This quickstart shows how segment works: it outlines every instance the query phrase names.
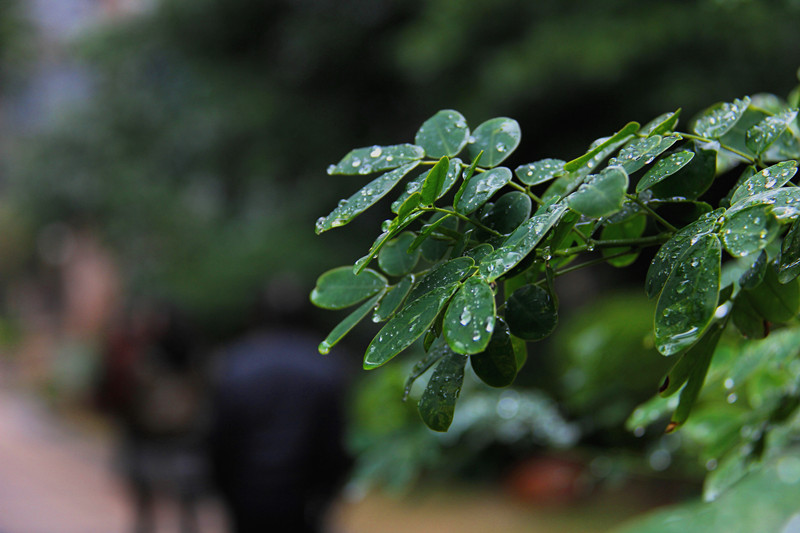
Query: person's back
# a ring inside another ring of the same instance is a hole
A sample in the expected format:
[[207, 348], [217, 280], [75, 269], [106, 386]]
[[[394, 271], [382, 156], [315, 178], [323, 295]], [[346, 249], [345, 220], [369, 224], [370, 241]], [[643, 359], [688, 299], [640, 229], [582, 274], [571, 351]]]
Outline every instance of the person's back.
[[334, 361], [318, 354], [314, 340], [300, 333], [281, 332], [257, 334], [245, 339], [226, 350], [220, 362], [216, 398], [216, 420], [213, 435], [213, 461], [219, 488], [229, 507], [237, 533], [276, 531], [318, 531], [324, 509], [334, 495], [349, 466], [349, 460], [342, 446], [342, 375]]

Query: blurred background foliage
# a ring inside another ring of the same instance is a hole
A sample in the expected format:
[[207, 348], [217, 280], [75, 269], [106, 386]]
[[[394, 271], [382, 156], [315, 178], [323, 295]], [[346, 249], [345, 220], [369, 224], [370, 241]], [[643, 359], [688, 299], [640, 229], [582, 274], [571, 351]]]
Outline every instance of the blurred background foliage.
[[[253, 296], [277, 282], [281, 305], [304, 307], [313, 280], [327, 268], [351, 262], [369, 245], [377, 221], [367, 215], [341, 230], [314, 237], [313, 222], [361, 185], [361, 177], [326, 176], [325, 169], [353, 146], [408, 142], [419, 124], [442, 107], [461, 110], [473, 125], [496, 115], [517, 118], [525, 135], [510, 167], [550, 156], [569, 159], [583, 152], [594, 138], [612, 133], [629, 120], [645, 121], [680, 106], [684, 123], [709, 104], [763, 91], [785, 96], [795, 85], [800, 56], [800, 1], [688, 0], [667, 3], [648, 0], [609, 0], [602, 2], [495, 0], [160, 0], [132, 15], [110, 18], [68, 39], [61, 53], [81, 76], [84, 94], [42, 118], [25, 115], [26, 92], [35, 73], [42, 35], [27, 30], [23, 2], [0, 2], [0, 79], [2, 104], [0, 182], [3, 191], [0, 275], [6, 308], [13, 285], [23, 278], [51, 283], [48, 246], [57, 246], [63, 228], [92, 231], [112, 253], [122, 274], [124, 293], [167, 296], [190, 310], [212, 344], [224, 341], [245, 327]], [[636, 277], [599, 269], [562, 300], [566, 311], [584, 304], [584, 312], [564, 321], [556, 338], [537, 346], [519, 380], [519, 390], [472, 394], [473, 408], [459, 408], [469, 423], [456, 421], [449, 437], [431, 436], [398, 399], [402, 386], [394, 369], [379, 370], [359, 391], [353, 407], [359, 426], [352, 445], [367, 456], [372, 448], [397, 461], [398, 485], [434, 464], [442, 449], [469, 441], [471, 456], [521, 441], [530, 449], [583, 442], [674, 450], [673, 441], [637, 439], [617, 430], [634, 406], [651, 395], [665, 367], [646, 338], [652, 309], [642, 296], [614, 295]], [[307, 325], [319, 327], [320, 339], [338, 317], [306, 316]], [[546, 416], [570, 435], [535, 434]], [[353, 336], [360, 349], [369, 331]], [[377, 457], [363, 468], [381, 469]], [[399, 450], [387, 455], [387, 442]]]

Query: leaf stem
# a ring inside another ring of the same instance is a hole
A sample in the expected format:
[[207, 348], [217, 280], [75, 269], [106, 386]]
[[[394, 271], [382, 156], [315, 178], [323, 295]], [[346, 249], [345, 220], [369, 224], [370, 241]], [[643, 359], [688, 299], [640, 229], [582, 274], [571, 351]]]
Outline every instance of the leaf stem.
[[527, 194], [536, 204], [540, 206], [545, 203], [536, 195], [531, 191], [529, 187], [524, 187], [520, 185], [513, 181], [509, 181], [508, 185], [518, 191]]
[[666, 228], [673, 233], [677, 233], [678, 229], [662, 217], [656, 212], [648, 205], [644, 202], [639, 199], [636, 195], [630, 194], [626, 194], [627, 198], [638, 205], [658, 221]]
[[[586, 244], [552, 252], [552, 256], [566, 257], [587, 251], [592, 251], [599, 248], [632, 247], [643, 247], [659, 245], [668, 241], [672, 234], [670, 233], [661, 233], [661, 234], [645, 237], [626, 239], [613, 239], [593, 241], [591, 240]], [[627, 250], [623, 253], [628, 254], [631, 250]]]
[[675, 132], [685, 138], [710, 143], [718, 143], [721, 148], [734, 154], [742, 158], [751, 163], [756, 163], [757, 159], [741, 151], [722, 143], [717, 139], [709, 139], [698, 135], [681, 132]]

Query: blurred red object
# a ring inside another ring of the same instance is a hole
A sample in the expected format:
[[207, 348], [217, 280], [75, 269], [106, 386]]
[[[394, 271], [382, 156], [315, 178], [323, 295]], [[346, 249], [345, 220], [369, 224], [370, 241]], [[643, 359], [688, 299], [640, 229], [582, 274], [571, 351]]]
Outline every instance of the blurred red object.
[[521, 462], [515, 466], [506, 478], [506, 487], [513, 496], [527, 503], [538, 504], [569, 504], [585, 494], [587, 487], [583, 464], [568, 458], [553, 456], [543, 456], [529, 459]]

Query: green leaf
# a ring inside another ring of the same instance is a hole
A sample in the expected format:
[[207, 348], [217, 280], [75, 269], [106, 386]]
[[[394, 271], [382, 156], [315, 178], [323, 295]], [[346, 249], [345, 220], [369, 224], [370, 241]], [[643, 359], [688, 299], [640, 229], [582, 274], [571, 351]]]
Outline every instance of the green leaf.
[[[647, 222], [647, 216], [640, 214], [628, 218], [621, 222], [614, 224], [610, 224], [604, 227], [601, 233], [601, 240], [634, 239], [640, 237], [644, 232]], [[610, 265], [617, 267], [624, 267], [629, 265], [634, 262], [639, 255], [639, 250], [619, 257], [612, 257], [631, 249], [630, 247], [613, 247], [611, 248], [603, 248], [602, 253]]]
[[650, 186], [650, 190], [656, 198], [665, 198], [678, 197], [690, 199], [697, 199], [710, 187], [716, 174], [716, 167], [717, 155], [715, 151], [702, 149], [695, 144], [692, 150], [695, 154], [688, 163], [669, 176]]
[[381, 322], [386, 320], [396, 313], [405, 300], [411, 289], [415, 279], [415, 275], [409, 275], [404, 277], [394, 286], [389, 288], [382, 298], [373, 316], [373, 322]]
[[420, 281], [414, 288], [409, 296], [409, 303], [420, 297], [432, 291], [442, 288], [448, 287], [458, 283], [464, 278], [474, 265], [473, 259], [468, 257], [459, 257], [438, 265], [420, 280]]
[[502, 320], [498, 320], [488, 345], [483, 353], [477, 353], [470, 356], [470, 363], [477, 376], [486, 384], [493, 387], [504, 387], [512, 384], [517, 374], [519, 367], [516, 350], [508, 328]]
[[481, 161], [481, 166], [485, 168], [492, 168], [498, 165], [510, 155], [519, 145], [521, 138], [521, 131], [517, 121], [509, 118], [501, 117], [488, 120], [477, 127], [470, 138], [467, 147], [467, 152], [474, 161], [480, 152], [484, 152]]
[[317, 350], [322, 354], [328, 354], [333, 346], [334, 346], [356, 325], [372, 310], [383, 294], [379, 294], [368, 300], [346, 317], [343, 321], [339, 323], [319, 345]]
[[528, 256], [551, 228], [557, 223], [567, 210], [565, 206], [557, 204], [543, 212], [535, 215], [516, 229], [504, 242], [502, 246], [484, 258], [479, 265], [481, 275], [489, 281], [494, 281], [509, 271]]
[[774, 116], [767, 116], [759, 123], [747, 130], [745, 142], [748, 148], [755, 154], [761, 154], [773, 143], [780, 137], [797, 115], [797, 109], [788, 109]]
[[385, 324], [368, 346], [364, 360], [364, 369], [368, 370], [381, 366], [407, 348], [425, 332], [432, 325], [436, 318], [458, 286], [454, 284], [448, 287], [442, 287], [434, 290], [418, 298], [407, 305], [397, 314]]
[[762, 283], [767, 269], [767, 256], [766, 251], [762, 250], [751, 266], [740, 276], [739, 283], [742, 289], [753, 289]]
[[431, 345], [430, 349], [428, 350], [423, 358], [414, 364], [404, 386], [404, 390], [402, 400], [406, 401], [410, 393], [414, 382], [436, 363], [446, 355], [453, 353], [443, 339], [437, 339], [435, 343]]
[[528, 186], [532, 186], [549, 181], [560, 175], [564, 172], [564, 160], [548, 158], [538, 161], [517, 167], [514, 172], [521, 181]]
[[719, 103], [707, 109], [695, 123], [692, 130], [699, 135], [711, 139], [716, 139], [721, 137], [730, 130], [742, 117], [750, 102], [750, 97], [746, 96], [742, 99], [736, 99], [731, 103]]
[[800, 312], [800, 280], [796, 279], [785, 284], [780, 283], [775, 269], [769, 266], [766, 270], [762, 284], [752, 290], [741, 291], [740, 298], [746, 298], [756, 312], [769, 322], [776, 323], [781, 323], [791, 320]]
[[360, 274], [372, 260], [380, 251], [385, 244], [423, 214], [423, 211], [416, 211], [408, 215], [401, 220], [399, 217], [392, 222], [389, 229], [378, 236], [371, 247], [367, 255], [356, 261], [353, 268], [354, 273]]
[[673, 132], [678, 122], [681, 111], [681, 109], [679, 109], [674, 112], [668, 112], [658, 116], [640, 129], [640, 135], [664, 135]]
[[751, 207], [757, 205], [765, 205], [769, 206], [773, 216], [781, 222], [788, 221], [797, 218], [800, 213], [800, 187], [784, 187], [782, 188], [768, 190], [742, 199], [727, 210], [726, 216], [731, 216], [737, 212]]
[[463, 175], [463, 179], [461, 185], [454, 195], [453, 204], [456, 205], [460, 202], [461, 198], [472, 179], [475, 173], [478, 164], [482, 158], [484, 152], [480, 152], [474, 159], [471, 164], [466, 170]]
[[378, 262], [380, 267], [387, 275], [394, 276], [402, 276], [412, 271], [417, 264], [420, 254], [419, 250], [408, 252], [409, 247], [416, 237], [415, 233], [407, 232], [403, 232], [397, 237], [389, 241], [383, 246], [378, 255]]
[[512, 232], [531, 216], [532, 204], [532, 200], [527, 194], [517, 191], [510, 191], [500, 197], [482, 218], [482, 223], [502, 234], [508, 234]]
[[664, 180], [681, 169], [691, 161], [695, 154], [695, 152], [684, 150], [672, 154], [658, 161], [649, 169], [636, 186], [636, 193], [641, 192]]
[[[408, 182], [404, 191], [391, 205], [391, 211], [398, 214], [401, 208], [411, 195], [420, 191], [431, 170], [421, 173], [421, 174]], [[457, 180], [463, 167], [463, 163], [459, 158], [454, 158], [449, 161], [448, 170], [441, 189], [435, 199], [439, 199], [447, 193]]]
[[515, 336], [528, 341], [536, 341], [548, 337], [554, 330], [558, 321], [558, 315], [555, 301], [548, 291], [536, 285], [529, 284], [522, 287], [513, 292], [506, 302], [505, 320], [511, 333]]
[[451, 215], [439, 212], [435, 212], [429, 222], [430, 228], [427, 224], [418, 237], [418, 240], [412, 245], [412, 249], [419, 245], [423, 258], [432, 263], [440, 261], [447, 253], [450, 247], [453, 246], [455, 239], [451, 236], [447, 239], [442, 239], [441, 235], [447, 235], [451, 232], [456, 232], [459, 224], [458, 219]]
[[680, 426], [686, 421], [703, 385], [713, 355], [724, 328], [721, 323], [714, 323], [698, 342], [687, 351], [683, 358], [689, 358], [688, 362], [690, 366], [685, 386], [681, 392], [678, 406], [671, 418], [671, 423]]
[[716, 310], [720, 286], [721, 252], [721, 243], [715, 234], [704, 234], [691, 241], [678, 260], [667, 279], [658, 301], [655, 318], [655, 334], [656, 346], [663, 355], [672, 355], [693, 344], [702, 334], [713, 317]]
[[800, 275], [800, 222], [795, 221], [788, 232], [783, 239], [782, 244], [780, 258], [778, 265], [778, 280], [782, 283], [788, 283], [796, 278]]
[[346, 200], [342, 200], [336, 208], [326, 217], [322, 217], [317, 220], [315, 229], [317, 234], [347, 224], [354, 218], [374, 204], [386, 194], [409, 172], [419, 164], [414, 162], [382, 175], [375, 179]]
[[705, 214], [694, 222], [681, 229], [667, 242], [661, 247], [655, 256], [648, 270], [645, 283], [645, 289], [649, 298], [653, 298], [661, 292], [670, 274], [680, 258], [699, 237], [714, 230], [720, 216], [725, 212], [721, 208], [713, 212]]
[[344, 266], [327, 271], [319, 277], [310, 297], [312, 302], [319, 307], [330, 309], [341, 309], [351, 306], [384, 290], [388, 284], [384, 277], [371, 269], [367, 269], [357, 275], [353, 273], [352, 267]]
[[458, 154], [468, 142], [470, 132], [465, 117], [456, 110], [441, 110], [424, 122], [415, 135], [415, 143], [423, 148], [430, 158], [452, 157]]
[[629, 137], [637, 132], [640, 125], [636, 122], [630, 122], [609, 138], [604, 139], [599, 142], [585, 154], [564, 164], [564, 171], [571, 172], [586, 166], [593, 168], [607, 155], [606, 149], [626, 140]]
[[678, 135], [671, 135], [664, 137], [657, 135], [653, 135], [648, 137], [637, 138], [629, 142], [626, 146], [622, 148], [617, 156], [610, 159], [609, 166], [617, 165], [622, 166], [626, 173], [630, 175], [651, 162], [658, 156], [682, 138]]
[[408, 144], [387, 146], [374, 146], [355, 149], [349, 152], [338, 164], [330, 166], [327, 171], [329, 175], [339, 174], [352, 175], [362, 175], [394, 169], [408, 164], [415, 163], [425, 156], [425, 151], [419, 146]]
[[621, 166], [609, 166], [599, 174], [591, 176], [574, 192], [566, 200], [571, 209], [588, 217], [597, 218], [610, 215], [620, 210], [623, 202], [628, 185], [628, 175]]
[[742, 257], [763, 249], [780, 233], [780, 225], [772, 214], [770, 205], [763, 204], [761, 205], [753, 205], [745, 209], [739, 210], [730, 215], [726, 215], [721, 230], [722, 241], [727, 251], [735, 257]]
[[446, 178], [450, 165], [449, 159], [445, 156], [441, 158], [427, 174], [421, 189], [421, 201], [423, 204], [430, 205], [438, 198], [446, 180]]
[[730, 203], [734, 204], [745, 198], [751, 197], [769, 190], [781, 187], [787, 183], [797, 172], [797, 162], [792, 160], [778, 163], [750, 176], [741, 184], [736, 189], [731, 197]]
[[453, 420], [456, 402], [460, 393], [463, 382], [465, 365], [467, 360], [466, 356], [455, 353], [449, 353], [443, 357], [436, 367], [418, 404], [418, 410], [423, 421], [432, 430], [442, 432], [447, 431]]
[[764, 319], [752, 305], [746, 295], [743, 294], [735, 300], [734, 305], [731, 311], [731, 318], [735, 326], [743, 336], [749, 339], [762, 339], [766, 337], [768, 333], [768, 327]]
[[444, 334], [447, 341], [453, 351], [463, 354], [472, 354], [482, 352], [488, 344], [495, 326], [495, 302], [494, 293], [488, 282], [482, 278], [473, 276], [467, 279], [453, 298], [449, 305], [444, 317]]
[[457, 211], [464, 214], [470, 214], [480, 207], [497, 191], [509, 183], [512, 178], [512, 173], [508, 168], [504, 167], [495, 168], [474, 176], [466, 184], [459, 199], [455, 206]]

